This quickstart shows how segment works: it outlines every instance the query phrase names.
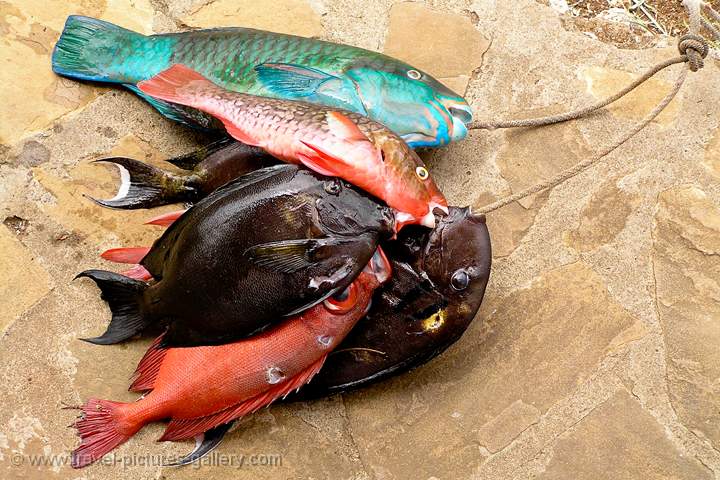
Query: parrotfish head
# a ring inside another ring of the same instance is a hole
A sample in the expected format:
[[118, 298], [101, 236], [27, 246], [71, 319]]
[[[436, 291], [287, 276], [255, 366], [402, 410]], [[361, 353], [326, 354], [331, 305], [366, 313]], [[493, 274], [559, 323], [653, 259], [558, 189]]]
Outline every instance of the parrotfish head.
[[396, 233], [406, 224], [418, 224], [431, 228], [435, 228], [435, 209], [448, 214], [448, 204], [420, 157], [403, 141], [396, 136], [374, 132], [372, 138], [382, 157], [381, 162], [384, 168], [384, 191], [382, 197], [395, 211]]
[[463, 97], [455, 93], [428, 74], [399, 61], [387, 60], [376, 64], [355, 64], [344, 73], [353, 82], [355, 90], [367, 116], [385, 125], [399, 135], [413, 148], [442, 146], [465, 137], [468, 131], [467, 126], [472, 120], [472, 110]]

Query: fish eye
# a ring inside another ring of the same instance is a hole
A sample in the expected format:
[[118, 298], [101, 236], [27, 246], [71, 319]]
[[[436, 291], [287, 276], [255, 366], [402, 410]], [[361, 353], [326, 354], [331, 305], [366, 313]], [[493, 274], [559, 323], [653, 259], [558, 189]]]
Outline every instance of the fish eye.
[[453, 273], [450, 283], [453, 289], [460, 291], [464, 290], [468, 286], [470, 281], [470, 277], [467, 272], [463, 269], [459, 269]]
[[337, 314], [345, 313], [354, 308], [358, 300], [358, 290], [356, 284], [352, 283], [344, 290], [325, 300], [324, 304], [327, 309]]
[[341, 182], [337, 179], [333, 179], [324, 182], [324, 189], [328, 194], [335, 195], [339, 194], [342, 188]]
[[412, 69], [407, 71], [407, 76], [412, 79], [415, 80], [419, 80], [422, 76], [422, 75], [418, 70]]
[[421, 180], [425, 180], [429, 177], [429, 173], [427, 169], [425, 167], [419, 166], [416, 169], [416, 174]]

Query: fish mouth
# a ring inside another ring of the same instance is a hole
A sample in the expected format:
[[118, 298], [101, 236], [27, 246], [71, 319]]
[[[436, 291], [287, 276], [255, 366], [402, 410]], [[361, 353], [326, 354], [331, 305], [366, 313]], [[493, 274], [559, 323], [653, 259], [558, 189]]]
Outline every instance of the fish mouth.
[[452, 102], [454, 103], [444, 102], [443, 105], [448, 111], [451, 117], [453, 122], [451, 138], [453, 140], [459, 140], [465, 138], [468, 132], [468, 125], [472, 122], [473, 118], [472, 110], [468, 104], [463, 102], [464, 103]]

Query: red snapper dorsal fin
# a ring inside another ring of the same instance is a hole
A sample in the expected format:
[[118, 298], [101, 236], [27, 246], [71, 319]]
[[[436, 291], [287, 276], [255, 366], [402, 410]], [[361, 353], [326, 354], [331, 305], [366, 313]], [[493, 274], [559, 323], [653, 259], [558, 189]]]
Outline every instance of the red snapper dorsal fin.
[[139, 392], [145, 391], [153, 389], [159, 371], [168, 349], [162, 348], [158, 348], [162, 339], [163, 335], [160, 336], [154, 340], [140, 361], [133, 375], [135, 377], [129, 388], [130, 391]]
[[340, 112], [335, 111], [331, 111], [326, 113], [326, 119], [331, 132], [338, 137], [343, 138], [349, 141], [365, 141], [369, 142], [370, 140], [349, 117]]
[[243, 416], [254, 412], [270, 404], [279, 398], [286, 396], [309, 382], [321, 368], [328, 355], [325, 355], [301, 372], [285, 382], [275, 385], [264, 392], [239, 403], [233, 406], [207, 416], [189, 419], [171, 419], [163, 435], [158, 441], [173, 441], [191, 438], [219, 425], [224, 424]]

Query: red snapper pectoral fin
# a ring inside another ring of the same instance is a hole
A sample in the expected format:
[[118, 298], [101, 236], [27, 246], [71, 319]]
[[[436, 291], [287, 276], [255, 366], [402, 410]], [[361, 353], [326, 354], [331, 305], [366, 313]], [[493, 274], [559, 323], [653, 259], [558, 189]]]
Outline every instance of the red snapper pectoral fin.
[[308, 383], [317, 373], [323, 365], [327, 355], [325, 355], [293, 377], [282, 383], [272, 386], [262, 393], [247, 399], [235, 405], [204, 417], [188, 419], [172, 419], [168, 425], [166, 430], [159, 441], [174, 441], [192, 438], [215, 427], [254, 412], [270, 404], [279, 398], [284, 397]]

